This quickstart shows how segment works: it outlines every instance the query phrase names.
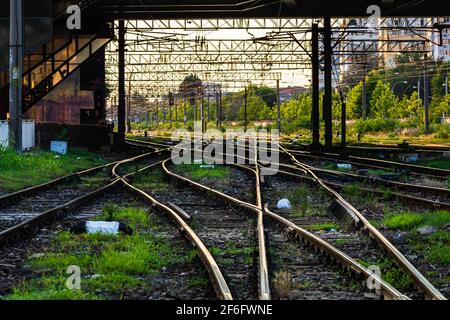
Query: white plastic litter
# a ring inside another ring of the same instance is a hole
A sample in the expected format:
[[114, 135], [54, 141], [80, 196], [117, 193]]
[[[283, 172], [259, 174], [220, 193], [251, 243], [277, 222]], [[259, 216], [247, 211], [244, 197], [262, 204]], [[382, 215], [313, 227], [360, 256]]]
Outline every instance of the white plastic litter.
[[215, 168], [215, 166], [211, 164], [209, 165], [200, 165], [200, 168], [205, 168], [210, 169]]
[[337, 168], [342, 169], [352, 169], [352, 165], [350, 164], [337, 164]]
[[203, 163], [203, 159], [194, 159], [194, 164], [202, 164]]
[[67, 141], [51, 141], [51, 145], [50, 148], [52, 152], [55, 152], [63, 155], [67, 154], [68, 149], [68, 145]]
[[89, 234], [101, 233], [106, 234], [113, 234], [115, 235], [119, 233], [119, 222], [96, 221], [95, 221], [87, 221], [86, 224], [86, 232]]
[[287, 199], [282, 199], [278, 201], [277, 206], [278, 209], [291, 209], [292, 207], [292, 206], [289, 200]]

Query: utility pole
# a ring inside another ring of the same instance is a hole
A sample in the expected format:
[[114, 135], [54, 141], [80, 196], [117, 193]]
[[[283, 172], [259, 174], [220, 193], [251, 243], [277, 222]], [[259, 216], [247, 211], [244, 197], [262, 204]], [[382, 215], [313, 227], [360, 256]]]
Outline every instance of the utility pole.
[[184, 111], [183, 109], [184, 116], [184, 120], [183, 118], [184, 124], [185, 129], [187, 125], [187, 99], [185, 95], [184, 97]]
[[340, 95], [342, 108], [341, 111], [341, 148], [342, 154], [345, 154], [346, 144], [346, 121], [347, 117], [346, 112], [347, 109], [346, 100], [341, 91], [340, 90]]
[[429, 133], [429, 80], [428, 73], [425, 66], [424, 79], [424, 121], [425, 133]]
[[22, 151], [22, 97], [23, 75], [23, 19], [22, 0], [10, 0], [10, 37], [9, 60], [9, 112], [10, 116], [9, 129], [9, 146], [20, 152]]
[[318, 24], [314, 23], [312, 26], [312, 84], [312, 111], [311, 115], [312, 129], [312, 141], [311, 150], [320, 149], [320, 133], [319, 94], [319, 37]]
[[323, 102], [323, 113], [325, 125], [325, 145], [328, 149], [332, 147], [332, 135], [333, 137], [332, 128], [332, 55], [331, 32], [331, 17], [324, 17], [324, 31], [323, 35], [324, 51], [324, 93], [325, 91]]
[[159, 100], [156, 100], [156, 125], [159, 126]]
[[219, 127], [222, 128], [222, 90], [220, 87], [219, 96]]
[[362, 88], [362, 114], [363, 120], [366, 120], [367, 118], [367, 102], [366, 83], [366, 65], [364, 61], [363, 67], [363, 71]]
[[132, 93], [131, 84], [131, 80], [129, 80], [128, 94], [127, 113], [127, 117], [126, 115], [127, 121], [126, 120], [127, 126], [127, 131], [128, 133], [131, 132], [131, 104], [132, 96], [131, 98]]
[[198, 96], [197, 98], [196, 96], [195, 101], [193, 108], [194, 106], [194, 111], [193, 109], [194, 113], [193, 115], [194, 119], [194, 124], [196, 120], [197, 122], [197, 110]]
[[207, 118], [208, 124], [211, 120], [210, 107], [210, 95], [208, 91], [207, 98], [207, 111], [208, 115]]
[[167, 115], [167, 111], [165, 107], [163, 105], [163, 124], [166, 124], [167, 118], [166, 119]]
[[125, 81], [125, 33], [124, 20], [119, 20], [118, 41], [118, 91], [118, 139], [117, 144], [119, 149], [123, 148], [125, 141], [125, 116], [126, 112]]
[[219, 128], [219, 102], [220, 104], [219, 97], [219, 92], [216, 91], [215, 95], [216, 99], [216, 128]]
[[248, 92], [247, 91], [247, 86], [245, 86], [244, 95], [244, 130], [246, 133], [247, 129], [247, 96]]
[[178, 122], [178, 111], [177, 102], [178, 102], [176, 97], [177, 97], [175, 94], [174, 99], [175, 115], [175, 122]]
[[280, 100], [280, 91], [279, 80], [278, 78], [276, 82], [277, 86], [277, 127], [280, 134], [281, 132], [281, 117]]
[[205, 123], [204, 106], [204, 97], [202, 92], [201, 94], [201, 98], [200, 111], [200, 115], [202, 126], [202, 133], [206, 132], [205, 131]]
[[447, 73], [445, 83], [445, 95], [448, 95], [448, 79], [449, 81], [448, 76], [448, 70]]

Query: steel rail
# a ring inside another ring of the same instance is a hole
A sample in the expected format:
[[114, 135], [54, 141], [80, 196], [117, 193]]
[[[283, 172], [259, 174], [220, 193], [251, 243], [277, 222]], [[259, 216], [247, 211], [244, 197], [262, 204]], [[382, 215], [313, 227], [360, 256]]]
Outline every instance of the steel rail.
[[[324, 169], [319, 168], [305, 164], [302, 164], [315, 172], [319, 172], [331, 174], [366, 181], [377, 183], [387, 186], [391, 186], [398, 190], [414, 189], [419, 192], [423, 192], [428, 193], [432, 192], [446, 196], [450, 196], [450, 190], [448, 189], [398, 182], [377, 178], [359, 175], [352, 173], [342, 172]], [[407, 202], [411, 202], [426, 206], [427, 207], [435, 209], [437, 208], [450, 209], [450, 203], [428, 199], [422, 197], [400, 193], [396, 191], [392, 191], [391, 194], [396, 197]], [[276, 165], [300, 171], [307, 175], [307, 171], [299, 167], [282, 163], [275, 163]], [[386, 194], [382, 191], [360, 187], [361, 190], [381, 195]], [[324, 180], [328, 185], [333, 187], [342, 188], [344, 185], [324, 179]], [[269, 151], [278, 151], [278, 149], [268, 148], [258, 146], [258, 149]], [[251, 159], [237, 155], [233, 155], [245, 161], [250, 161]], [[241, 146], [235, 146], [239, 149], [242, 148], [248, 151], [249, 148]], [[226, 155], [226, 153], [218, 152], [217, 155]], [[143, 142], [141, 143], [145, 144], [148, 142]]]
[[22, 197], [28, 196], [35, 193], [42, 191], [49, 188], [63, 183], [77, 177], [85, 176], [90, 174], [95, 173], [106, 168], [114, 165], [120, 161], [114, 161], [116, 162], [109, 163], [105, 165], [96, 167], [81, 171], [58, 178], [52, 180], [41, 184], [36, 186], [30, 187], [11, 193], [5, 195], [0, 197], [0, 207], [4, 206], [9, 203]]
[[[259, 267], [259, 278], [258, 285], [259, 293], [258, 295], [260, 300], [270, 300], [270, 290], [267, 261], [264, 237], [264, 229], [262, 220], [263, 212], [259, 206], [248, 203], [234, 198], [221, 192], [198, 183], [171, 172], [166, 166], [167, 162], [166, 160], [162, 165], [164, 172], [169, 176], [192, 185], [197, 188], [204, 190], [217, 196], [232, 204], [236, 204], [245, 209], [256, 213], [257, 217], [258, 248], [259, 256], [258, 269]], [[264, 248], [260, 248], [261, 245], [264, 245]]]
[[396, 169], [398, 168], [410, 170], [412, 172], [418, 174], [426, 175], [432, 177], [441, 178], [445, 178], [450, 175], [450, 170], [442, 169], [410, 164], [386, 160], [377, 159], [352, 156], [351, 155], [346, 158], [341, 158], [341, 156], [337, 154], [327, 153], [323, 153], [319, 155], [313, 155], [308, 152], [289, 149], [284, 149], [287, 151], [295, 155], [302, 156], [319, 158], [326, 159], [341, 159], [349, 163], [357, 165], [371, 166], [375, 168], [384, 169], [388, 168], [392, 169]]
[[[403, 183], [376, 178], [368, 177], [349, 173], [317, 168], [306, 164], [303, 165], [316, 172], [324, 172], [324, 173], [336, 175], [344, 177], [348, 176], [357, 179], [379, 183], [383, 185], [392, 186], [399, 189], [415, 189], [424, 192], [435, 192], [446, 196], [450, 195], [450, 190], [448, 189], [439, 188]], [[392, 191], [391, 194], [406, 202], [412, 202], [435, 209], [437, 208], [450, 209], [450, 203], [447, 202], [437, 201], [417, 196]], [[306, 175], [307, 171], [299, 166], [284, 164], [286, 163], [275, 163], [278, 167], [283, 167], [297, 171], [300, 171]], [[385, 195], [385, 192], [378, 190], [359, 187], [360, 190], [381, 195]], [[346, 185], [324, 179], [327, 185], [340, 188], [344, 187]], [[234, 154], [235, 157], [249, 162], [252, 159]], [[227, 155], [226, 153], [218, 152], [217, 155]], [[265, 170], [270, 170], [269, 168], [265, 167]], [[249, 150], [247, 147], [245, 150]], [[270, 148], [265, 150], [271, 150]], [[286, 173], [281, 171], [279, 171], [279, 172]]]
[[41, 213], [33, 217], [7, 229], [0, 232], [0, 245], [5, 243], [22, 234], [30, 235], [30, 229], [36, 227], [40, 224], [50, 220], [59, 218], [63, 215], [67, 214], [68, 211], [73, 210], [79, 207], [87, 202], [96, 198], [100, 195], [104, 193], [109, 190], [117, 184], [118, 180], [117, 179], [107, 185], [97, 189], [93, 191], [86, 195], [80, 197], [64, 204]]
[[367, 281], [374, 280], [376, 288], [379, 288], [383, 297], [387, 300], [410, 300], [409, 298], [401, 293], [391, 285], [384, 281], [379, 276], [374, 274], [353, 259], [324, 240], [308, 231], [298, 226], [292, 222], [272, 212], [266, 207], [265, 212], [266, 216], [270, 218], [286, 229], [297, 238], [301, 239], [305, 242], [319, 249], [321, 253], [324, 253], [343, 266], [363, 277]]
[[[282, 225], [290, 231], [295, 233], [297, 237], [304, 239], [304, 241], [319, 249], [323, 253], [328, 255], [342, 266], [359, 276], [363, 276], [367, 280], [373, 280], [379, 286], [384, 298], [398, 300], [409, 300], [409, 298], [401, 293], [383, 280], [369, 271], [369, 270], [330, 244], [314, 235], [304, 229], [297, 226], [291, 222], [271, 212], [266, 207], [264, 217], [267, 217]], [[234, 205], [236, 205], [244, 209], [256, 212], [261, 212], [260, 208], [256, 205], [235, 198], [217, 190], [206, 186], [169, 171], [164, 161], [163, 166], [164, 172], [169, 176], [189, 184], [196, 188], [210, 193]], [[257, 171], [252, 168], [235, 164], [233, 165], [249, 171], [258, 177]]]
[[[129, 190], [153, 206], [155, 206], [168, 215], [171, 220], [177, 225], [194, 247], [198, 249], [200, 257], [208, 272], [215, 291], [219, 299], [224, 300], [232, 300], [233, 298], [230, 290], [225, 280], [219, 267], [209, 251], [197, 235], [173, 209], [160, 202], [145, 192], [129, 183], [126, 179], [130, 174], [122, 177], [116, 171], [121, 164], [117, 164], [112, 170], [115, 177]], [[167, 159], [141, 169], [141, 172], [146, 170], [158, 164], [164, 163]]]
[[377, 229], [356, 209], [337, 192], [330, 187], [309, 168], [297, 160], [296, 158], [280, 145], [281, 150], [291, 157], [292, 160], [309, 173], [309, 175], [334, 197], [339, 204], [346, 210], [355, 221], [355, 225], [360, 227], [360, 229], [368, 232], [370, 236], [374, 238], [397, 262], [402, 269], [411, 276], [417, 287], [425, 293], [426, 298], [437, 300], [446, 300], [446, 298], [414, 267], [392, 243]]
[[[28, 234], [30, 229], [37, 226], [41, 223], [58, 217], [74, 209], [104, 193], [117, 184], [118, 180], [116, 179], [108, 184], [70, 201], [62, 205], [58, 206], [37, 214], [31, 218], [23, 221], [11, 227], [0, 232], [0, 244], [4, 243], [19, 235], [19, 234], [26, 233]], [[155, 151], [153, 152], [147, 153], [113, 163], [114, 167], [120, 164], [143, 158], [161, 151]], [[83, 175], [92, 170], [97, 170], [99, 167], [94, 168], [82, 171]], [[99, 168], [101, 168], [113, 165], [111, 163], [106, 165]], [[54, 181], [57, 181], [63, 178], [61, 178]]]
[[[407, 203], [415, 203], [424, 207], [434, 209], [445, 209], [450, 210], [450, 203], [442, 202], [438, 202], [428, 199], [407, 195], [400, 193], [394, 192], [389, 193], [394, 197], [398, 198], [403, 201]], [[277, 170], [266, 168], [267, 171], [272, 171], [304, 180], [316, 182], [313, 178], [306, 175], [300, 175], [289, 171]], [[358, 189], [364, 192], [384, 196], [385, 192], [378, 190], [370, 189], [358, 186]], [[346, 186], [342, 184], [325, 180], [323, 180], [326, 185], [340, 189]]]
[[262, 200], [261, 183], [261, 177], [258, 164], [258, 157], [257, 146], [258, 145], [254, 144], [254, 157], [255, 168], [254, 173], [256, 177], [255, 182], [256, 203], [259, 209], [257, 215], [258, 215], [257, 220], [258, 244], [259, 252], [259, 269], [260, 275], [259, 280], [260, 294], [260, 300], [271, 300], [271, 295], [268, 272], [268, 268], [266, 248], [264, 230], [264, 208]]

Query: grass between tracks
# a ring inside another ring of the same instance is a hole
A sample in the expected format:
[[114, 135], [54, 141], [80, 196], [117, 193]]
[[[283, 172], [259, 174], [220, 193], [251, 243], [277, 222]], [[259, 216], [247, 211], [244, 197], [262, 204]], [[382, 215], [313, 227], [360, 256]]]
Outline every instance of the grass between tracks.
[[422, 160], [417, 163], [419, 165], [435, 168], [444, 169], [450, 170], [450, 159], [446, 158], [434, 158], [436, 159], [432, 159]]
[[225, 179], [230, 177], [230, 172], [228, 167], [221, 165], [213, 165], [209, 166], [205, 164], [184, 164], [175, 166], [177, 170], [186, 173], [189, 177], [193, 179], [212, 178], [216, 178]]
[[[383, 224], [389, 228], [409, 231], [408, 238], [409, 243], [419, 252], [424, 252], [428, 262], [441, 264], [445, 266], [450, 266], [450, 235], [449, 231], [450, 223], [450, 211], [442, 210], [436, 211], [429, 211], [421, 213], [411, 212], [408, 211], [399, 213], [393, 212], [386, 215], [383, 220]], [[437, 232], [424, 236], [420, 235], [417, 231], [417, 228], [424, 226], [431, 226], [436, 228]]]
[[[148, 289], [150, 284], [149, 277], [158, 274], [162, 268], [179, 263], [183, 263], [187, 260], [182, 252], [181, 246], [169, 246], [165, 240], [155, 235], [152, 231], [159, 227], [142, 208], [121, 208], [115, 205], [109, 204], [103, 208], [103, 212], [96, 220], [111, 220], [125, 222], [134, 230], [133, 235], [123, 235], [87, 234], [76, 235], [66, 231], [58, 233], [51, 246], [45, 253], [32, 255], [28, 262], [34, 274], [32, 279], [21, 284], [10, 295], [2, 298], [14, 300], [73, 299], [102, 299], [109, 298], [120, 299], [125, 290]], [[79, 266], [81, 273], [81, 290], [70, 290], [65, 286], [68, 279], [67, 268], [73, 265]], [[193, 282], [191, 286], [199, 286], [205, 282], [198, 280]]]
[[52, 179], [59, 177], [85, 169], [107, 163], [98, 155], [80, 150], [75, 150], [71, 151], [66, 155], [58, 155], [49, 151], [37, 150], [20, 154], [11, 150], [4, 150], [0, 149], [0, 191], [7, 192], [13, 192], [28, 187], [44, 183]]

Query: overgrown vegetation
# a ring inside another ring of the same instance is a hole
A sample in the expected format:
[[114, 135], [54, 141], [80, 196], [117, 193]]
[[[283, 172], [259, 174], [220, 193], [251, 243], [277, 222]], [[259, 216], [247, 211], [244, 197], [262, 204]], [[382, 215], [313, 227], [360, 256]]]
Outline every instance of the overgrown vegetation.
[[[125, 290], [136, 288], [145, 288], [150, 285], [149, 277], [158, 274], [162, 268], [177, 263], [182, 263], [183, 259], [180, 254], [182, 249], [170, 245], [164, 240], [150, 232], [154, 223], [143, 209], [135, 208], [125, 208], [112, 204], [106, 204], [103, 209], [103, 213], [97, 217], [97, 220], [112, 220], [124, 222], [130, 226], [134, 231], [132, 235], [81, 234], [77, 235], [64, 231], [58, 233], [50, 249], [42, 254], [30, 256], [28, 263], [34, 271], [43, 270], [43, 274], [23, 283], [14, 289], [13, 293], [3, 298], [14, 300], [19, 299], [102, 299], [111, 297], [120, 298]], [[67, 275], [66, 270], [71, 265], [79, 266], [82, 274], [81, 285], [81, 290], [69, 290], [66, 286]]]
[[176, 166], [179, 171], [184, 173], [190, 177], [194, 179], [211, 178], [223, 178], [221, 179], [229, 178], [230, 174], [229, 168], [225, 166], [221, 165], [208, 165], [204, 164], [184, 164]]
[[100, 165], [106, 162], [95, 154], [80, 150], [75, 150], [71, 151], [66, 155], [58, 155], [51, 152], [40, 150], [20, 154], [11, 150], [4, 150], [0, 149], [0, 191], [11, 192], [46, 182], [52, 179], [72, 173], [91, 167]]
[[[438, 211], [432, 211], [421, 213], [408, 212], [396, 213], [391, 213], [386, 216], [383, 221], [384, 225], [390, 228], [411, 231], [408, 238], [409, 243], [418, 251], [424, 253], [428, 261], [432, 263], [438, 263], [444, 266], [450, 266], [450, 235], [447, 229], [450, 222], [450, 211], [440, 210]], [[424, 226], [434, 226], [438, 231], [427, 236], [420, 236], [414, 229], [418, 228]]]
[[401, 270], [392, 260], [388, 258], [378, 260], [374, 261], [366, 261], [359, 259], [358, 260], [364, 267], [376, 266], [380, 268], [381, 278], [396, 288], [401, 290], [409, 288], [413, 286], [413, 282], [410, 276], [406, 273]]
[[440, 227], [444, 226], [450, 222], [450, 212], [445, 210], [441, 210], [437, 211], [430, 211], [421, 213], [417, 213], [409, 211], [399, 213], [393, 212], [387, 214], [384, 218], [383, 222], [387, 227], [395, 229], [406, 230], [410, 230], [422, 226], [428, 225], [436, 227]]
[[334, 229], [335, 230], [339, 230], [340, 228], [341, 227], [337, 224], [333, 223], [322, 223], [324, 224], [320, 224], [308, 225], [306, 228], [311, 231], [330, 230]]
[[164, 179], [164, 174], [162, 170], [146, 170], [146, 171], [139, 173], [134, 177], [133, 182], [134, 185], [139, 188], [142, 189], [154, 191], [165, 191], [169, 189], [169, 185]]

